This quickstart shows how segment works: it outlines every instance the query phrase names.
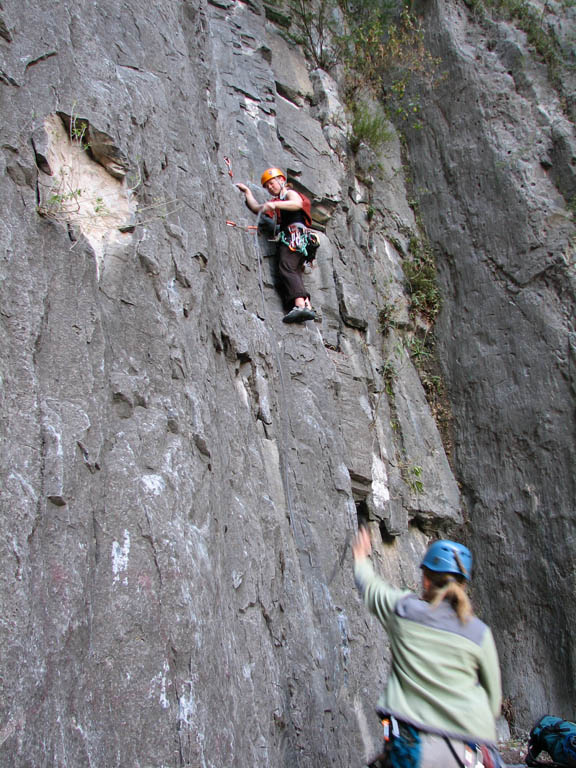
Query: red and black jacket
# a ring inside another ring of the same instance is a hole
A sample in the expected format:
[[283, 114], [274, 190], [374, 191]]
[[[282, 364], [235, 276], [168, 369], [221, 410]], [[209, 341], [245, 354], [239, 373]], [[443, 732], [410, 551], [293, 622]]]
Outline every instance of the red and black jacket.
[[[279, 226], [281, 231], [288, 230], [288, 227], [293, 224], [301, 224], [306, 227], [310, 227], [312, 223], [311, 214], [311, 204], [309, 199], [301, 193], [297, 192], [302, 200], [303, 208], [294, 211], [282, 210], [277, 210], [278, 220]], [[277, 197], [271, 201], [281, 201], [281, 198]], [[267, 214], [272, 216], [275, 214]]]

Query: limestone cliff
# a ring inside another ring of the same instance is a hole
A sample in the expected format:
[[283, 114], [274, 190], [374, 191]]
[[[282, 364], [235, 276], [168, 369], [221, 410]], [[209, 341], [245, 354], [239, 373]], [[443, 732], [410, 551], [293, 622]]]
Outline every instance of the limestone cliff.
[[437, 249], [444, 303], [437, 333], [453, 406], [455, 463], [463, 494], [471, 546], [482, 554], [477, 573], [483, 613], [496, 628], [511, 716], [526, 727], [544, 711], [556, 711], [573, 720], [576, 714], [574, 622], [576, 490], [574, 480], [576, 425], [574, 419], [575, 292], [574, 205], [576, 190], [576, 137], [574, 129], [574, 10], [562, 5], [538, 8], [539, 17], [560, 29], [559, 43], [568, 40], [565, 72], [553, 88], [545, 65], [528, 46], [525, 33], [501, 21], [485, 19], [481, 23], [466, 9], [451, 3], [431, 3], [425, 12], [431, 50], [442, 59], [450, 74], [425, 101], [423, 121], [427, 130], [411, 133], [409, 141], [414, 177], [427, 230]]
[[[501, 91], [493, 95], [483, 85], [498, 69], [495, 47], [462, 8], [439, 2], [424, 9], [432, 43], [453, 66], [437, 94], [426, 99], [430, 128], [407, 138], [421, 200], [421, 224], [409, 204], [400, 141], [394, 132], [377, 158], [365, 147], [351, 153], [349, 121], [335, 79], [311, 67], [259, 0], [61, 2], [1, 0], [0, 59], [2, 206], [0, 335], [2, 504], [0, 766], [351, 766], [376, 749], [380, 732], [372, 709], [386, 678], [386, 639], [355, 595], [348, 544], [359, 518], [370, 521], [379, 569], [399, 584], [417, 588], [419, 559], [430, 536], [462, 524], [479, 556], [478, 596], [499, 637], [508, 694], [523, 721], [544, 706], [570, 716], [574, 697], [558, 677], [562, 658], [574, 658], [567, 596], [573, 597], [572, 270], [567, 244], [574, 228], [558, 190], [573, 134], [535, 95], [516, 94], [514, 78], [502, 73]], [[293, 184], [309, 196], [322, 243], [315, 268], [306, 278], [319, 319], [304, 326], [284, 326], [268, 241], [242, 226], [254, 223], [233, 181], [257, 183], [263, 166], [285, 166]], [[423, 225], [437, 249], [445, 297], [437, 339], [454, 409], [454, 466], [464, 491], [463, 500], [413, 360], [416, 329], [401, 267]], [[546, 113], [547, 171], [533, 154], [516, 173], [502, 173], [503, 153], [520, 151], [523, 134], [508, 136], [493, 112], [505, 93], [519, 130], [533, 138]], [[491, 159], [477, 180], [472, 143]], [[520, 598], [512, 625], [506, 591]], [[455, 92], [469, 99], [461, 110]], [[393, 305], [393, 323], [382, 323]]]

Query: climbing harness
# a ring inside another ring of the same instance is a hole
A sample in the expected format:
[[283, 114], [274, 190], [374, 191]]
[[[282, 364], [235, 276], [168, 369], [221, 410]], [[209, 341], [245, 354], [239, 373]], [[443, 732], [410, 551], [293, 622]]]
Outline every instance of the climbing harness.
[[[379, 713], [383, 729], [384, 750], [369, 762], [368, 768], [418, 768], [424, 754], [425, 759], [428, 738], [435, 735], [418, 729], [404, 722], [397, 720], [393, 715]], [[464, 755], [463, 760], [458, 754], [452, 742], [454, 740], [444, 735], [443, 739], [453, 757], [458, 768], [503, 768], [500, 756], [494, 747], [473, 743], [464, 743]]]
[[320, 241], [317, 235], [304, 225], [299, 223], [288, 224], [287, 231], [282, 230], [277, 237], [278, 242], [285, 244], [291, 251], [301, 253], [305, 263], [311, 264], [316, 259], [316, 252], [320, 244]]
[[[276, 221], [275, 234], [276, 241], [285, 245], [293, 252], [300, 253], [305, 263], [311, 265], [314, 261], [320, 242], [318, 235], [309, 228], [312, 222], [311, 215], [311, 204], [309, 198], [298, 192], [302, 202], [302, 207], [297, 214], [304, 217], [304, 222], [290, 220], [294, 218], [295, 212], [282, 211]], [[281, 189], [278, 195], [274, 200], [284, 201], [287, 197], [286, 180], [281, 183]], [[271, 212], [266, 212], [266, 216], [272, 216]]]
[[287, 232], [280, 232], [280, 242], [284, 243], [292, 252], [301, 252], [306, 250], [306, 239], [304, 226], [299, 224], [290, 224], [287, 228]]
[[379, 713], [383, 730], [384, 750], [370, 762], [368, 768], [418, 768], [420, 763], [420, 738], [418, 730], [413, 727], [399, 721], [393, 716], [389, 714]]

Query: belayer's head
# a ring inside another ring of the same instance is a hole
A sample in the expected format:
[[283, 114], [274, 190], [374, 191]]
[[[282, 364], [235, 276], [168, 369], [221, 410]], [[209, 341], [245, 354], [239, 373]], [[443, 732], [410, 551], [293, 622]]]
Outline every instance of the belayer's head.
[[421, 569], [427, 569], [430, 571], [452, 574], [456, 576], [460, 576], [469, 581], [471, 577], [472, 563], [472, 556], [470, 550], [465, 546], [457, 542], [446, 540], [439, 540], [432, 543], [429, 547], [420, 565]]
[[472, 557], [470, 550], [465, 546], [459, 543], [447, 540], [437, 540], [430, 545], [420, 565], [423, 573], [423, 586], [424, 598], [434, 606], [447, 599], [458, 614], [459, 619], [463, 622], [467, 621], [472, 614], [472, 608], [468, 597], [465, 591], [465, 583], [471, 579]]
[[261, 177], [261, 184], [270, 194], [277, 195], [282, 189], [286, 181], [286, 174], [280, 169], [272, 166], [264, 171]]

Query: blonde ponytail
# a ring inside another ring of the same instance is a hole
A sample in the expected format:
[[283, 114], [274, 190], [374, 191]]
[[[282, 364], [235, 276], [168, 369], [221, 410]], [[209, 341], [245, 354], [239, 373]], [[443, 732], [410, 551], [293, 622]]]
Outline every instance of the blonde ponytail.
[[472, 617], [473, 613], [472, 605], [465, 588], [464, 578], [453, 574], [440, 572], [431, 571], [424, 567], [423, 570], [430, 584], [425, 596], [425, 599], [430, 603], [433, 608], [437, 607], [442, 601], [447, 600], [455, 611], [461, 623], [465, 623]]

